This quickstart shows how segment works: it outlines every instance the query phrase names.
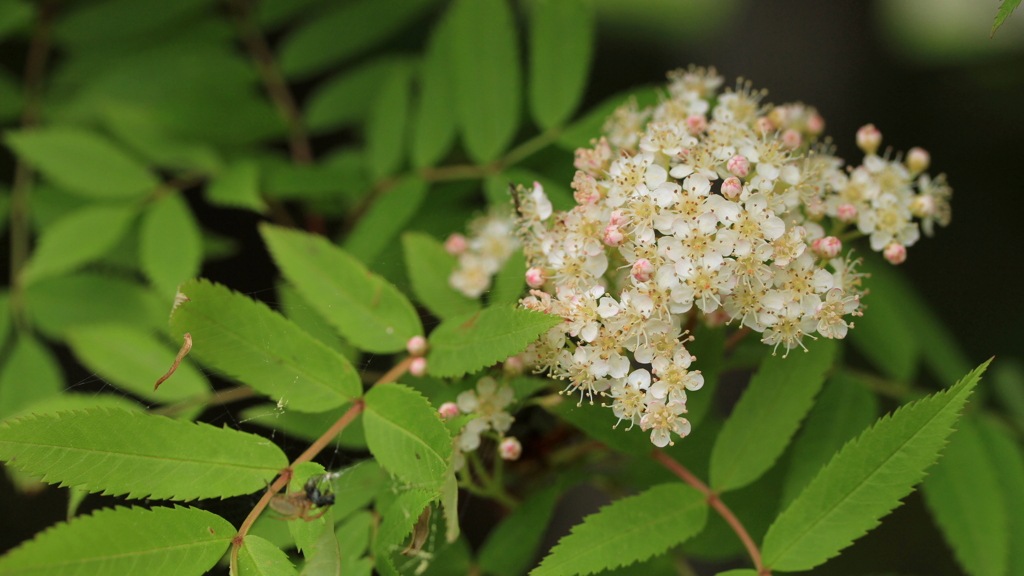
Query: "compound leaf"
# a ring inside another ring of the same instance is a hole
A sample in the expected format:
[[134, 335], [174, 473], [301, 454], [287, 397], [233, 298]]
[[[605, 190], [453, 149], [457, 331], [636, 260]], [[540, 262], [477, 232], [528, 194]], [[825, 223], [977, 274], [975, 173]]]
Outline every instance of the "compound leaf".
[[527, 573], [535, 556], [553, 512], [559, 495], [559, 488], [554, 485], [533, 494], [494, 528], [482, 546], [478, 555], [480, 568], [486, 573], [502, 576], [521, 576]]
[[418, 301], [439, 318], [445, 319], [480, 310], [480, 300], [468, 298], [450, 286], [448, 279], [457, 262], [455, 258], [448, 253], [440, 242], [427, 234], [416, 232], [407, 232], [402, 237], [406, 269], [411, 282], [412, 289]]
[[194, 508], [174, 507], [159, 507], [151, 509], [119, 507], [99, 510], [88, 516], [80, 516], [50, 528], [0, 558], [0, 573], [30, 576], [106, 576], [112, 574], [145, 574], [149, 576], [174, 576], [184, 574], [201, 574], [213, 567], [226, 550], [236, 530], [229, 522], [210, 512]]
[[188, 204], [180, 194], [171, 194], [149, 205], [142, 217], [139, 248], [142, 269], [151, 282], [160, 292], [169, 296], [174, 295], [181, 283], [198, 275], [203, 255], [201, 231]]
[[970, 373], [953, 387], [898, 409], [894, 414], [882, 418], [857, 438], [842, 448], [770, 527], [764, 539], [762, 550], [765, 565], [777, 571], [797, 571], [808, 570], [825, 562], [878, 524], [880, 518], [893, 510], [924, 476], [924, 471], [935, 462], [968, 397], [990, 362], [986, 362]]
[[376, 198], [368, 210], [361, 218], [344, 242], [344, 249], [365, 264], [370, 264], [381, 255], [393, 239], [417, 213], [427, 196], [428, 185], [423, 179], [416, 177], [409, 177], [403, 179], [388, 191]]
[[516, 307], [508, 304], [489, 307], [483, 310], [447, 319], [430, 334], [430, 352], [428, 358], [428, 369], [431, 375], [441, 377], [454, 377], [470, 373], [519, 353], [546, 331], [562, 321], [559, 317]]
[[754, 481], [770, 468], [781, 455], [812, 405], [815, 396], [820, 389], [833, 360], [837, 345], [832, 340], [821, 339], [808, 345], [809, 352], [795, 351], [790, 353], [789, 357], [769, 356], [764, 360], [726, 422], [713, 448], [710, 465], [710, 483], [713, 489], [725, 491], [742, 487]]
[[364, 265], [343, 250], [333, 245], [325, 238], [264, 223], [260, 230], [278, 266], [286, 278], [293, 283], [303, 297], [350, 342], [361, 349], [376, 353], [388, 353], [403, 350], [409, 338], [423, 333], [419, 317], [414, 307], [395, 287], [382, 278], [369, 272]]
[[0, 424], [0, 458], [17, 468], [42, 477], [45, 482], [72, 486], [87, 485], [89, 491], [115, 495], [127, 494], [129, 498], [144, 498], [183, 500], [232, 496], [251, 493], [265, 486], [265, 482], [287, 465], [287, 459], [277, 447], [260, 436], [224, 428], [113, 408], [95, 408], [86, 410], [27, 416]]
[[594, 12], [591, 0], [540, 0], [532, 4], [530, 16], [530, 107], [534, 119], [541, 128], [550, 129], [558, 126], [572, 115], [581, 100], [588, 76], [594, 43]]
[[531, 576], [560, 576], [572, 574], [585, 575], [642, 561], [661, 553], [699, 533], [707, 520], [707, 505], [704, 495], [696, 489], [681, 483], [670, 483], [653, 487], [637, 495], [623, 498], [587, 517], [556, 545], [536, 569], [531, 572]]
[[275, 545], [264, 538], [250, 534], [246, 536], [245, 540], [239, 551], [239, 576], [295, 576], [297, 573], [287, 554]]
[[72, 270], [79, 266], [97, 259], [113, 248], [125, 233], [136, 213], [136, 208], [130, 207], [88, 206], [65, 216], [44, 230], [39, 240], [39, 244], [22, 273], [23, 280], [27, 285], [45, 277], [58, 275]]
[[452, 454], [452, 438], [437, 412], [419, 392], [400, 384], [384, 384], [373, 387], [365, 396], [366, 408], [364, 416], [364, 424], [368, 446], [382, 467], [406, 482], [427, 490], [438, 490], [444, 481], [443, 476]]

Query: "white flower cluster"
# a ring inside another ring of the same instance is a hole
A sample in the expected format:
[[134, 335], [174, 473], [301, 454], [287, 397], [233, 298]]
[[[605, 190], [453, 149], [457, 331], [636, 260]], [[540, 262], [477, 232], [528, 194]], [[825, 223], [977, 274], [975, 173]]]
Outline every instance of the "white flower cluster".
[[[446, 403], [440, 407], [439, 412], [443, 418], [449, 419], [465, 413], [477, 415], [465, 425], [455, 440], [455, 470], [461, 469], [465, 463], [464, 453], [476, 450], [481, 444], [481, 434], [492, 430], [505, 440], [504, 435], [512, 425], [514, 418], [506, 409], [514, 400], [514, 391], [508, 386], [499, 384], [494, 378], [487, 376], [478, 381], [475, 390], [471, 389], [459, 394], [455, 403]], [[518, 459], [518, 452], [514, 458], [505, 454], [512, 449], [503, 443], [499, 446], [504, 459]], [[518, 441], [513, 439], [514, 444], [518, 446]]]
[[448, 252], [458, 258], [458, 263], [449, 278], [449, 284], [461, 293], [471, 298], [478, 298], [491, 287], [492, 279], [520, 245], [515, 232], [515, 224], [509, 216], [492, 213], [473, 220], [468, 227], [470, 234], [469, 238], [457, 233], [451, 235], [445, 242], [445, 247]]
[[606, 395], [616, 416], [649, 431], [655, 446], [670, 444], [672, 435], [687, 436], [686, 394], [703, 386], [702, 374], [689, 368], [695, 359], [684, 346], [693, 338], [682, 328], [700, 319], [709, 324], [732, 322], [762, 334], [762, 342], [786, 350], [803, 347], [803, 337], [843, 338], [852, 324], [849, 317], [860, 315], [860, 276], [850, 255], [841, 255], [842, 241], [868, 234], [872, 248], [898, 264], [919, 236], [918, 216], [926, 233], [948, 223], [950, 190], [941, 176], [933, 180], [921, 174], [928, 164], [927, 152], [915, 148], [904, 158], [875, 155], [882, 135], [871, 125], [861, 129], [856, 140], [866, 154], [863, 164], [847, 171], [829, 147], [814, 143], [825, 123], [814, 109], [800, 104], [771, 107], [745, 84], [718, 94], [722, 79], [712, 70], [693, 68], [670, 73], [667, 92], [655, 108], [640, 110], [633, 101], [617, 110], [605, 125], [605, 137], [576, 152], [574, 188], [577, 207], [554, 214], [539, 185], [518, 197], [520, 235], [531, 267], [526, 280], [534, 290], [521, 302], [528, 308], [560, 316], [565, 320], [532, 345], [523, 357], [537, 369], [566, 380], [582, 396]]

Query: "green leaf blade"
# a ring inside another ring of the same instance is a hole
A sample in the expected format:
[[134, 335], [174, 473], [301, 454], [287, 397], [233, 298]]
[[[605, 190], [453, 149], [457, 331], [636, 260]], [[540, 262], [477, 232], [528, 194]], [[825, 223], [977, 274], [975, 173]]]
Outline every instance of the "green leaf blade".
[[393, 238], [413, 219], [427, 197], [428, 185], [423, 179], [416, 177], [409, 177], [401, 180], [393, 187], [376, 199], [345, 240], [344, 249], [365, 264], [370, 264], [384, 252]]
[[588, 0], [541, 0], [533, 4], [530, 16], [530, 107], [534, 119], [542, 129], [551, 129], [560, 125], [571, 116], [579, 104], [585, 88], [593, 51], [595, 17], [592, 3]]
[[313, 91], [305, 108], [305, 120], [308, 128], [315, 133], [325, 132], [363, 121], [371, 107], [378, 89], [389, 76], [397, 69], [408, 66], [408, 62], [403, 58], [392, 56], [380, 56], [337, 74], [320, 83]]
[[977, 425], [988, 456], [995, 466], [997, 475], [1005, 500], [1008, 519], [1009, 545], [1009, 553], [1007, 574], [1024, 574], [1024, 500], [1018, 496], [1024, 493], [1024, 455], [1020, 446], [1006, 426], [992, 416], [978, 418]]
[[494, 528], [480, 549], [478, 556], [480, 568], [486, 573], [491, 573], [500, 576], [521, 576], [526, 574], [541, 542], [559, 496], [559, 487], [552, 486], [535, 493], [523, 501], [521, 505]]
[[254, 535], [247, 535], [243, 544], [239, 551], [239, 576], [296, 576], [297, 572], [285, 552], [272, 543], [265, 539]]
[[384, 512], [382, 522], [373, 544], [374, 555], [378, 571], [385, 576], [400, 576], [395, 566], [394, 556], [405, 547], [408, 536], [412, 533], [414, 526], [423, 512], [435, 499], [435, 493], [422, 490], [413, 489], [402, 492]]
[[452, 37], [450, 19], [444, 17], [436, 26], [429, 39], [420, 73], [420, 92], [412, 126], [412, 139], [411, 158], [414, 167], [419, 169], [435, 165], [446, 156], [453, 144], [457, 133], [453, 86], [453, 74], [451, 69], [452, 47]]
[[26, 331], [20, 335], [10, 351], [0, 372], [0, 419], [4, 419], [35, 404], [60, 394], [64, 387], [64, 379], [57, 359], [49, 348]]
[[202, 239], [200, 229], [187, 202], [177, 193], [160, 199], [148, 207], [142, 218], [140, 245], [140, 254], [142, 269], [153, 285], [162, 293], [169, 296], [174, 295], [181, 283], [198, 275], [202, 260]]
[[211, 204], [233, 208], [247, 209], [255, 212], [264, 213], [267, 209], [266, 204], [260, 195], [260, 176], [258, 163], [251, 160], [239, 160], [230, 165], [218, 174], [205, 189], [206, 198]]
[[402, 237], [406, 267], [416, 299], [432, 313], [443, 320], [464, 314], [475, 312], [481, 308], [479, 300], [468, 298], [450, 286], [448, 279], [457, 262], [455, 258], [446, 252], [442, 244], [429, 235], [416, 232], [407, 232]]
[[993, 37], [996, 31], [1020, 4], [1021, 0], [1003, 0], [998, 11], [990, 34], [990, 38]]
[[47, 228], [40, 237], [39, 244], [22, 273], [22, 279], [28, 285], [41, 279], [71, 271], [80, 266], [100, 258], [116, 244], [127, 231], [131, 221], [135, 216], [135, 209], [130, 207], [88, 206], [65, 216]]
[[394, 69], [378, 89], [375, 101], [371, 107], [366, 127], [367, 157], [371, 176], [378, 181], [397, 172], [402, 166], [407, 148], [406, 137], [411, 97], [412, 77], [413, 69], [409, 66], [401, 66]]

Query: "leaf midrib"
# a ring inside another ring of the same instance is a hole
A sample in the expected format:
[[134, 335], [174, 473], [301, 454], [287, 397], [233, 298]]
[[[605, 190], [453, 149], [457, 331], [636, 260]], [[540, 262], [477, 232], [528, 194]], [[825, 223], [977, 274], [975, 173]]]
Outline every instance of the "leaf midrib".
[[0, 445], [7, 444], [12, 444], [24, 446], [31, 446], [43, 448], [60, 449], [76, 452], [89, 453], [127, 457], [132, 457], [155, 460], [165, 460], [171, 462], [175, 462], [190, 463], [200, 465], [216, 465], [243, 469], [260, 470], [279, 471], [282, 467], [272, 467], [254, 466], [239, 464], [222, 462], [213, 460], [192, 460], [181, 458], [154, 456], [107, 450], [91, 449], [79, 448], [61, 445], [32, 442], [8, 440], [0, 440]]
[[134, 556], [138, 556], [177, 549], [212, 544], [219, 544], [223, 540], [225, 544], [229, 542], [233, 535], [213, 540], [203, 540], [190, 543], [159, 547], [138, 551], [134, 551], [117, 554], [110, 554], [103, 556], [94, 556], [82, 559], [61, 561], [42, 564], [36, 564], [16, 569], [8, 574], [16, 574], [20, 571], [27, 570], [36, 570], [41, 568], [72, 565], [111, 560]]

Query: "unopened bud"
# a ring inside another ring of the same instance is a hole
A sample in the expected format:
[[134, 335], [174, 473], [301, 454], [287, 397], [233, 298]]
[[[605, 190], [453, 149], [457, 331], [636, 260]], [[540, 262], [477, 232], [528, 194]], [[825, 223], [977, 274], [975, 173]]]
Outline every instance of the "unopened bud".
[[615, 225], [606, 226], [603, 237], [603, 240], [606, 245], [615, 247], [621, 245], [625, 239], [625, 235], [621, 228]]
[[460, 415], [461, 412], [457, 404], [453, 402], [445, 402], [439, 407], [438, 412], [442, 419], [449, 420]]
[[507, 358], [503, 364], [503, 370], [505, 374], [510, 377], [516, 377], [521, 375], [524, 371], [524, 361], [518, 356], [513, 356], [508, 358]]
[[547, 279], [545, 270], [538, 267], [532, 267], [526, 271], [525, 277], [527, 284], [532, 288], [539, 288], [543, 286]]
[[856, 138], [857, 146], [866, 154], [874, 154], [877, 150], [881, 143], [882, 135], [880, 131], [872, 124], [868, 124], [859, 128], [856, 134]]
[[884, 258], [892, 264], [897, 265], [903, 263], [906, 259], [907, 255], [906, 248], [901, 244], [897, 242], [892, 242], [886, 246], [883, 252]]
[[499, 452], [502, 459], [512, 461], [516, 460], [521, 456], [522, 450], [521, 443], [514, 437], [507, 437], [499, 444]]
[[406, 348], [410, 355], [418, 357], [425, 355], [428, 349], [428, 341], [422, 336], [417, 335], [410, 338], [407, 343]]
[[847, 203], [837, 206], [837, 216], [840, 221], [846, 223], [854, 221], [857, 217], [857, 209], [853, 204]]
[[722, 195], [731, 200], [734, 200], [741, 195], [743, 188], [742, 182], [737, 177], [733, 176], [724, 180], [721, 187]]
[[627, 218], [626, 217], [621, 210], [613, 210], [610, 216], [609, 224], [617, 226], [625, 222]]
[[737, 155], [728, 160], [727, 164], [727, 168], [730, 173], [741, 178], [745, 177], [749, 174], [750, 168], [750, 164], [747, 158], [742, 155]]
[[825, 122], [822, 116], [816, 112], [813, 112], [807, 120], [807, 129], [810, 134], [817, 135], [823, 132], [825, 127]]
[[812, 250], [823, 258], [828, 259], [836, 257], [842, 251], [842, 243], [836, 236], [826, 236], [826, 237], [815, 239], [812, 244]]
[[918, 147], [914, 147], [908, 151], [906, 159], [906, 164], [909, 170], [913, 174], [919, 174], [928, 168], [930, 164], [930, 154], [922, 148]]
[[802, 135], [796, 130], [792, 129], [788, 129], [782, 133], [782, 140], [783, 144], [786, 148], [793, 149], [798, 148], [802, 143]]
[[913, 215], [920, 218], [924, 218], [934, 215], [936, 208], [936, 202], [934, 196], [923, 194], [915, 197], [910, 205], [910, 209]]
[[687, 117], [686, 121], [687, 129], [691, 134], [696, 135], [703, 133], [707, 127], [707, 118], [702, 114], [694, 114]]
[[755, 130], [759, 133], [763, 134], [775, 131], [776, 126], [770, 118], [766, 117], [761, 117], [756, 120], [755, 125]]
[[426, 375], [427, 371], [427, 360], [422, 357], [417, 357], [412, 360], [409, 368], [409, 372], [414, 376], [418, 377], [422, 377]]
[[632, 266], [631, 271], [632, 276], [639, 282], [646, 282], [653, 276], [654, 268], [653, 264], [647, 258], [642, 258], [637, 260], [636, 260]]
[[466, 237], [459, 233], [452, 233], [446, 240], [444, 244], [445, 249], [448, 253], [456, 256], [461, 254], [467, 250], [468, 244]]

